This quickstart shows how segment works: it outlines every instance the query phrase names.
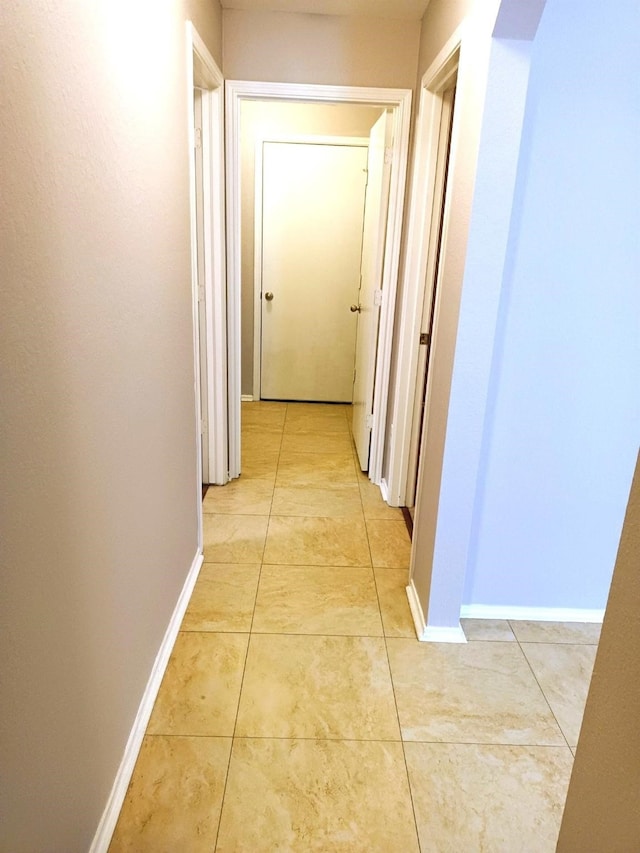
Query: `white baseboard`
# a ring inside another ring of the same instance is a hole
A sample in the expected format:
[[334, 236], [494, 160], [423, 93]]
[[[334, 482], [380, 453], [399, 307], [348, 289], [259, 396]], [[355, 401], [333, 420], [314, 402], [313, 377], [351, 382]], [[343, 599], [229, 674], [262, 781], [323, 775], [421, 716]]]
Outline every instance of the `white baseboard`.
[[545, 607], [502, 606], [484, 605], [472, 605], [461, 606], [461, 618], [504, 620], [548, 621], [601, 623], [604, 616], [604, 609], [559, 608]]
[[200, 553], [195, 556], [172, 615], [157, 655], [131, 730], [118, 771], [103, 814], [88, 853], [107, 853], [120, 811], [122, 807], [153, 707], [186, 609], [203, 561], [203, 555]]
[[418, 640], [425, 642], [458, 643], [467, 643], [466, 637], [460, 625], [451, 627], [427, 626], [424, 617], [422, 608], [412, 580], [406, 589], [411, 613], [413, 617], [415, 627]]
[[241, 402], [253, 402], [254, 400], [254, 396], [250, 394], [248, 395], [245, 394], [241, 395]]
[[383, 478], [380, 483], [379, 486], [382, 496], [384, 500], [388, 505], [389, 502], [389, 492], [388, 485], [385, 479]]

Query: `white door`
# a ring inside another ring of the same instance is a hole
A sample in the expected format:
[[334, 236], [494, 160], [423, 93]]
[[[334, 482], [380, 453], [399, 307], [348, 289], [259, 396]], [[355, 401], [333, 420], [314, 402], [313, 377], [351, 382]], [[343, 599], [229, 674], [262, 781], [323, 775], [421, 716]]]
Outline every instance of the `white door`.
[[264, 142], [262, 170], [261, 399], [352, 402], [357, 316], [351, 309], [358, 300], [366, 180], [367, 150], [365, 146], [298, 143]]
[[390, 146], [390, 118], [385, 112], [371, 129], [368, 154], [368, 173], [362, 249], [361, 284], [358, 301], [359, 309], [354, 390], [353, 395], [353, 433], [360, 465], [363, 471], [368, 470], [373, 407], [374, 387], [384, 254], [389, 197], [391, 166], [385, 162], [385, 149]]

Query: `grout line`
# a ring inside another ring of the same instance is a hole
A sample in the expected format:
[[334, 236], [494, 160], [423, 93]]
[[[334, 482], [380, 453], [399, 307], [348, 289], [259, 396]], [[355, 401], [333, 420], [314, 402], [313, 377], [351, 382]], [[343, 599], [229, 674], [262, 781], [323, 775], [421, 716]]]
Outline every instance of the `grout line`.
[[532, 674], [534, 679], [540, 690], [553, 718], [567, 746], [571, 751], [571, 746], [568, 741], [567, 737], [561, 725], [542, 686], [539, 681], [537, 676], [524, 650], [520, 641], [513, 630], [510, 620], [507, 620], [514, 636], [516, 636], [516, 642]]

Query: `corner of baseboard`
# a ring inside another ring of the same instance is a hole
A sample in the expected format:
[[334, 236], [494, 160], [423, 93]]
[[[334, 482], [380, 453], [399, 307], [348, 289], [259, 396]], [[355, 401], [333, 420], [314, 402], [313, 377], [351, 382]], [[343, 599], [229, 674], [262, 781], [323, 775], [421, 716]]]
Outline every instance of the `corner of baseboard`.
[[410, 609], [413, 618], [418, 640], [422, 642], [461, 643], [466, 643], [467, 639], [460, 624], [451, 627], [429, 626], [426, 623], [420, 602], [412, 579], [410, 583], [406, 588]]
[[253, 402], [255, 397], [251, 394], [247, 395], [248, 394], [242, 394], [241, 397], [241, 402]]
[[604, 609], [571, 608], [557, 607], [529, 607], [523, 606], [468, 604], [461, 607], [461, 618], [475, 619], [545, 621], [572, 622], [601, 623], [604, 616]]
[[203, 553], [196, 553], [170, 620], [158, 652], [146, 686], [106, 805], [88, 853], [107, 853], [120, 811], [123, 804], [157, 695], [185, 612], [203, 561]]

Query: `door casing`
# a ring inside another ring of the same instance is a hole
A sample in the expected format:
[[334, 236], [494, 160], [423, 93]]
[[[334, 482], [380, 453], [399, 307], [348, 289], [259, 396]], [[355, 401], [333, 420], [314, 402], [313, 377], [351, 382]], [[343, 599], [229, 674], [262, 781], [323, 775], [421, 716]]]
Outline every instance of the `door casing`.
[[240, 115], [242, 100], [293, 101], [305, 103], [347, 103], [381, 107], [391, 111], [394, 124], [393, 157], [383, 279], [383, 291], [376, 363], [376, 378], [369, 477], [374, 483], [381, 484], [387, 420], [387, 410], [394, 322], [408, 154], [411, 101], [411, 89], [397, 89], [324, 86], [230, 80], [226, 82], [227, 198], [227, 256], [229, 424], [229, 472], [231, 479], [240, 475], [240, 413], [241, 391], [240, 375], [241, 273], [240, 170]]

